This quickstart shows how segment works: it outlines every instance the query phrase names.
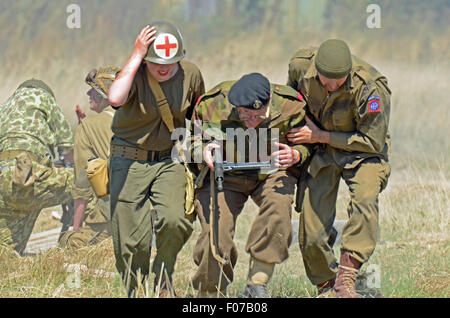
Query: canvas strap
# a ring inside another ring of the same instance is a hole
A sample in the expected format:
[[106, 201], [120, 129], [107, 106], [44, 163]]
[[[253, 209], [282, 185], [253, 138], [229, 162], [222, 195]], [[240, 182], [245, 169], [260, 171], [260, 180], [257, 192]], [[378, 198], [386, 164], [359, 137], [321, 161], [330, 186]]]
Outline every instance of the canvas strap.
[[162, 119], [165, 124], [169, 130], [171, 134], [175, 128], [174, 125], [173, 116], [170, 109], [167, 99], [158, 81], [151, 76], [150, 72], [146, 69], [147, 77], [150, 88], [154, 95], [161, 114]]

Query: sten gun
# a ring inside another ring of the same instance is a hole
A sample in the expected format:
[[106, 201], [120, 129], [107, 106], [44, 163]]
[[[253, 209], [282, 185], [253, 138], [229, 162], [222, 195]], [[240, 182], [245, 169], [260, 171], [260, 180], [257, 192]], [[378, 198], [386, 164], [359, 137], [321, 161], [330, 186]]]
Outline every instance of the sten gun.
[[224, 172], [231, 171], [246, 171], [265, 170], [267, 171], [275, 169], [274, 168], [270, 161], [258, 162], [251, 162], [233, 163], [224, 161], [222, 162], [215, 162], [214, 165], [215, 180], [217, 184], [217, 187], [219, 191], [223, 190]]

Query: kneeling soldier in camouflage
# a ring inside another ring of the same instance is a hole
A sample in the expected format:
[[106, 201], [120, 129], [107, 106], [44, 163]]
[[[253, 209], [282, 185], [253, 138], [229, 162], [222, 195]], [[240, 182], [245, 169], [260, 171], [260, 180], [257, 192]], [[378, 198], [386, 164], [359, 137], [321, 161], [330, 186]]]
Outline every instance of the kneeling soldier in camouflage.
[[1, 105], [0, 120], [0, 245], [12, 246], [19, 254], [23, 253], [40, 212], [44, 208], [72, 202], [71, 194], [73, 179], [73, 168], [56, 168], [52, 165], [55, 158], [55, 147], [57, 147], [60, 157], [65, 156], [66, 161], [73, 161], [73, 136], [69, 125], [55, 99], [53, 92], [44, 82], [34, 79], [23, 82], [5, 104]]
[[91, 70], [86, 77], [86, 82], [91, 88], [87, 94], [90, 98], [90, 109], [98, 113], [82, 119], [75, 132], [74, 157], [74, 167], [75, 177], [73, 195], [75, 207], [73, 231], [69, 231], [59, 240], [62, 247], [79, 248], [97, 243], [111, 236], [109, 196], [102, 198], [97, 198], [90, 184], [85, 170], [89, 159], [96, 158], [107, 160], [110, 154], [110, 142], [113, 135], [111, 127], [115, 111], [109, 104], [107, 97], [109, 87], [119, 71], [117, 67], [109, 66]]
[[[197, 193], [195, 204], [202, 230], [194, 251], [194, 261], [199, 267], [193, 278], [193, 285], [199, 292], [199, 297], [212, 297], [224, 295], [227, 287], [233, 280], [233, 270], [237, 262], [238, 252], [233, 240], [237, 218], [241, 212], [247, 199], [251, 197], [260, 209], [251, 228], [245, 250], [251, 257], [247, 285], [244, 296], [254, 298], [269, 298], [267, 287], [275, 266], [288, 258], [288, 248], [292, 239], [291, 212], [296, 181], [296, 166], [302, 164], [308, 155], [308, 151], [304, 146], [298, 145], [292, 148], [287, 145], [285, 135], [292, 127], [304, 124], [305, 104], [301, 95], [290, 87], [272, 84], [262, 74], [254, 73], [242, 77], [239, 81], [230, 81], [222, 83], [204, 95], [195, 108], [193, 117], [194, 133], [199, 128], [204, 136], [201, 144], [197, 140], [194, 149], [194, 158], [199, 156], [201, 151], [205, 163], [213, 170], [214, 161], [211, 155], [212, 149], [224, 154], [229, 152], [228, 143], [222, 147], [216, 141], [227, 139], [226, 128], [239, 129], [247, 133], [253, 128], [258, 134], [252, 145], [259, 145], [264, 132], [266, 136], [278, 129], [281, 136], [275, 144], [280, 149], [272, 154], [277, 166], [276, 172], [263, 174], [259, 171], [241, 172], [225, 172], [222, 191], [214, 190], [218, 211], [215, 221], [210, 219], [210, 186], [215, 183], [207, 178]], [[245, 149], [253, 147], [245, 136]], [[269, 159], [273, 145], [268, 138]], [[207, 135], [215, 138], [214, 142], [206, 141]], [[246, 163], [252, 155], [246, 151], [245, 156]], [[239, 153], [236, 148], [232, 150], [235, 158]], [[262, 161], [261, 154], [255, 160]]]

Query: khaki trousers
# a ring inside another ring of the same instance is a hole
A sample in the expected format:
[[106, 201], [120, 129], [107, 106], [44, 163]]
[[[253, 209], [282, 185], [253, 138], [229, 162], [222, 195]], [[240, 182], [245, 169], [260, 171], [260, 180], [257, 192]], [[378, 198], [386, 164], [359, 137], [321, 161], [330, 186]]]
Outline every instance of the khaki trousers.
[[288, 248], [292, 239], [291, 214], [296, 178], [286, 171], [279, 171], [270, 175], [263, 181], [245, 179], [226, 175], [223, 185], [223, 191], [218, 192], [216, 187], [218, 215], [218, 238], [217, 243], [218, 253], [230, 262], [224, 266], [213, 257], [210, 245], [210, 185], [208, 176], [203, 187], [198, 191], [195, 206], [202, 229], [201, 233], [194, 250], [194, 261], [198, 269], [192, 280], [194, 288], [203, 292], [215, 292], [219, 289], [224, 290], [233, 280], [233, 272], [238, 256], [238, 250], [233, 240], [237, 219], [247, 200], [250, 196], [258, 206], [259, 210], [250, 230], [245, 250], [255, 259], [268, 263], [280, 263], [288, 258]]
[[367, 261], [375, 249], [378, 230], [378, 195], [386, 187], [390, 171], [389, 164], [376, 158], [371, 158], [364, 161], [352, 169], [344, 169], [334, 164], [322, 168], [315, 177], [308, 175], [307, 184], [299, 225], [299, 242], [307, 275], [313, 284], [319, 284], [335, 277], [338, 270], [338, 265], [331, 246], [334, 242], [333, 224], [336, 213], [336, 202], [340, 179], [343, 178], [349, 188], [350, 194], [350, 202], [347, 210], [349, 218], [343, 229], [341, 250], [349, 252], [351, 256], [363, 263]]

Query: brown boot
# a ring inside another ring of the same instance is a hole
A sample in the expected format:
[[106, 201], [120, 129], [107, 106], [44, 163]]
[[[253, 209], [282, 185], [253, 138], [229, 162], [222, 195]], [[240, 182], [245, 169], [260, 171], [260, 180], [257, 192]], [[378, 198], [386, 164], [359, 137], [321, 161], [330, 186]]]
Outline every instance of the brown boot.
[[328, 295], [331, 290], [332, 292], [333, 286], [334, 288], [336, 278], [333, 278], [329, 280], [324, 282], [317, 285], [318, 291], [318, 298], [328, 298]]
[[362, 298], [362, 296], [355, 291], [355, 282], [358, 275], [359, 269], [362, 263], [350, 256], [349, 252], [342, 252], [340, 262], [338, 274], [334, 288], [335, 297], [340, 298]]

